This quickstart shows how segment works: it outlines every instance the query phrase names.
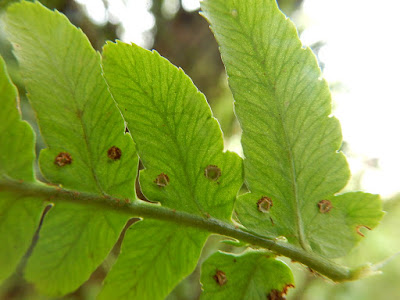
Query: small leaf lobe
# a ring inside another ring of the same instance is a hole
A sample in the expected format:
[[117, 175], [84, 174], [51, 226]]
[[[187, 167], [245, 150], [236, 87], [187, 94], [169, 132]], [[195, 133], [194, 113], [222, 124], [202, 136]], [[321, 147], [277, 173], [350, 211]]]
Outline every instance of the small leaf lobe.
[[321, 200], [318, 204], [319, 209], [320, 213], [324, 213], [323, 214], [330, 212], [333, 207], [331, 201], [327, 200]]

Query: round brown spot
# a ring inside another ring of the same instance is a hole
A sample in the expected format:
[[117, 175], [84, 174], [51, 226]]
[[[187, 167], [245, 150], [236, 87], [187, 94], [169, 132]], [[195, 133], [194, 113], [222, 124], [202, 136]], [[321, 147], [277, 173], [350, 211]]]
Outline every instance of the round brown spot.
[[109, 150], [108, 148], [107, 154], [110, 159], [114, 160], [118, 160], [120, 159], [122, 154], [121, 149], [115, 146], [112, 146]]
[[265, 213], [269, 212], [269, 211], [273, 205], [271, 198], [264, 196], [262, 198], [258, 200], [257, 205], [259, 211]]
[[70, 154], [66, 152], [60, 152], [56, 157], [54, 163], [55, 164], [60, 167], [62, 167], [66, 165], [68, 165], [72, 163], [72, 158]]
[[318, 203], [319, 211], [322, 213], [326, 213], [330, 212], [333, 207], [331, 201], [327, 200], [322, 200]]
[[213, 277], [217, 283], [218, 285], [222, 286], [226, 284], [227, 280], [226, 274], [222, 271], [221, 270], [217, 270], [215, 275]]
[[221, 170], [218, 166], [214, 165], [209, 165], [205, 168], [204, 172], [204, 176], [213, 181], [214, 181], [218, 180], [221, 175]]
[[167, 174], [163, 173], [162, 173], [158, 175], [154, 181], [155, 184], [156, 182], [156, 185], [160, 187], [164, 187], [168, 185], [170, 180]]

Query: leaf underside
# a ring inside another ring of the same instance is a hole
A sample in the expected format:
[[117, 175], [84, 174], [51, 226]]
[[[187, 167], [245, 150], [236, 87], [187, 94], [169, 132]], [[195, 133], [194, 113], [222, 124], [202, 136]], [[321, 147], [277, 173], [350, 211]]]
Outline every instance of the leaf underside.
[[200, 299], [224, 300], [228, 299], [233, 300], [241, 300], [250, 299], [254, 300], [275, 299], [284, 299], [282, 298], [273, 298], [276, 296], [285, 294], [288, 287], [292, 287], [294, 282], [293, 276], [289, 267], [281, 261], [275, 259], [270, 253], [262, 252], [250, 252], [250, 251], [239, 256], [220, 252], [215, 253], [203, 263], [202, 268], [201, 280], [204, 290]]
[[200, 231], [194, 228], [184, 228], [177, 224], [168, 223], [156, 220], [144, 220], [128, 229], [125, 235], [120, 256], [107, 277], [104, 283], [104, 287], [98, 298], [99, 300], [118, 299], [141, 299], [145, 300], [160, 299], [164, 299], [171, 291], [181, 279], [191, 273], [194, 269], [200, 256], [200, 252], [207, 237], [208, 233]]
[[[235, 99], [235, 110], [243, 131], [242, 144], [245, 158], [244, 163], [245, 180], [250, 192], [238, 198], [235, 208], [238, 218], [243, 225], [258, 234], [271, 238], [285, 236], [290, 242], [307, 250], [331, 257], [342, 256], [362, 238], [357, 233], [357, 226], [375, 227], [382, 216], [380, 198], [376, 195], [357, 193], [334, 197], [346, 184], [350, 175], [345, 156], [339, 151], [342, 141], [341, 129], [338, 120], [331, 116], [331, 98], [328, 86], [322, 76], [315, 57], [310, 48], [302, 46], [293, 23], [284, 16], [273, 0], [204, 0], [202, 4], [203, 14], [208, 20], [219, 44], [221, 53], [229, 78], [229, 84]], [[328, 212], [320, 212], [321, 200], [330, 200], [333, 208]], [[367, 217], [361, 217], [368, 210]]]
[[[359, 192], [337, 194], [346, 184], [350, 175], [345, 157], [339, 150], [342, 140], [339, 122], [331, 114], [330, 92], [311, 50], [302, 46], [294, 26], [279, 10], [274, 0], [205, 0], [201, 2], [203, 13], [210, 23], [219, 45], [235, 101], [235, 109], [243, 131], [244, 171], [241, 157], [232, 152], [223, 152], [222, 133], [204, 97], [185, 74], [156, 52], [120, 42], [107, 44], [103, 50], [103, 59], [91, 46], [85, 35], [58, 12], [50, 11], [37, 2], [22, 2], [10, 6], [5, 19], [6, 31], [20, 65], [26, 88], [47, 148], [41, 151], [39, 161], [41, 172], [49, 182], [72, 190], [136, 201], [135, 182], [139, 154], [145, 168], [140, 173], [140, 186], [147, 199], [172, 209], [208, 218], [212, 217], [230, 223], [233, 207], [239, 221], [249, 230], [268, 238], [284, 236], [294, 245], [330, 257], [343, 256], [361, 239], [367, 229], [375, 228], [382, 216], [380, 196]], [[62, 296], [77, 289], [103, 261], [117, 240], [128, 218], [99, 208], [63, 202], [55, 204], [45, 216], [39, 238], [23, 275], [42, 292], [51, 296]], [[165, 221], [139, 220], [126, 231], [120, 256], [106, 278], [98, 299], [164, 299], [179, 282], [193, 271], [209, 233]], [[268, 252], [249, 251], [237, 256], [220, 252], [211, 256], [202, 266], [203, 299], [279, 299], [293, 283], [293, 277], [288, 267]], [[34, 135], [28, 124], [22, 121], [17, 109], [17, 93], [6, 72], [4, 62], [0, 57], [0, 91], [2, 103], [0, 130], [0, 178], [10, 178], [22, 181], [34, 181]], [[10, 276], [27, 250], [40, 220], [44, 204], [52, 202], [0, 191], [0, 282]], [[243, 183], [243, 175], [250, 192], [237, 198], [237, 193]]]
[[[47, 148], [41, 151], [39, 162], [42, 174], [51, 182], [74, 190], [134, 199], [135, 195], [134, 183], [137, 169], [137, 157], [131, 137], [126, 135], [123, 120], [109, 92], [101, 73], [100, 57], [91, 46], [85, 35], [79, 30], [70, 24], [67, 18], [59, 13], [50, 11], [37, 2], [33, 3], [25, 2], [9, 6], [5, 22], [7, 34], [13, 45], [15, 54], [19, 62], [30, 102], [37, 115], [39, 126]], [[76, 289], [83, 283], [105, 258], [117, 240], [128, 219], [113, 212], [106, 212], [70, 203], [56, 205], [47, 215], [42, 226], [39, 240], [28, 262], [25, 274], [27, 280], [34, 283], [41, 291], [51, 295], [63, 295]], [[119, 159], [111, 159], [108, 150], [114, 146], [122, 152]]]
[[[34, 143], [34, 138], [33, 131], [27, 123], [22, 121], [17, 107], [19, 108], [17, 89], [11, 82], [6, 70], [4, 61], [0, 56], [0, 92], [1, 98], [0, 121], [0, 178], [7, 177], [23, 181], [33, 181]], [[23, 196], [1, 190], [0, 198], [0, 283], [12, 274], [22, 257], [28, 249], [40, 219], [43, 207], [41, 203], [32, 197]]]
[[[210, 215], [222, 219], [229, 220], [232, 213], [234, 199], [241, 184], [241, 160], [235, 153], [229, 152], [223, 153], [223, 143], [222, 134], [217, 121], [212, 117], [210, 109], [204, 97], [193, 84], [189, 77], [156, 52], [151, 52], [135, 45], [130, 45], [119, 42], [117, 44], [109, 43], [104, 47], [103, 62], [105, 77], [112, 93], [126, 121], [133, 138], [136, 143], [138, 152], [145, 168], [140, 174], [140, 182], [143, 192], [148, 199], [161, 202], [164, 206], [201, 215]], [[168, 182], [164, 187], [156, 183], [159, 174], [165, 174], [168, 178]], [[217, 168], [220, 175], [215, 177], [207, 177], [206, 171]]]
[[[216, 120], [212, 116], [204, 95], [200, 93], [183, 71], [174, 66], [156, 52], [151, 52], [134, 45], [119, 43], [108, 43], [103, 49], [103, 63], [104, 73], [112, 94], [126, 121], [145, 169], [140, 172], [140, 183], [143, 193], [149, 200], [159, 202], [166, 207], [207, 217], [213, 216], [230, 222], [235, 197], [243, 181], [241, 160], [236, 154], [229, 152], [223, 153], [223, 141], [221, 131]], [[108, 276], [101, 299], [120, 299], [110, 291], [121, 289], [117, 278], [136, 266], [136, 261], [140, 261], [141, 271], [131, 274], [132, 281], [123, 290], [126, 298], [140, 295], [144, 299], [164, 299], [176, 284], [194, 270], [202, 248], [208, 234], [197, 230], [184, 228], [168, 223], [145, 220], [132, 227], [133, 233], [125, 237], [125, 243], [134, 244], [140, 233], [134, 234], [135, 229], [146, 234], [147, 231], [157, 232], [158, 241], [168, 241], [168, 245], [154, 245], [143, 243], [136, 252], [129, 251], [127, 246]], [[164, 262], [158, 267], [154, 267], [154, 260], [148, 259], [157, 254], [156, 259]], [[173, 249], [177, 252], [174, 259], [166, 259], [164, 255], [172, 255]], [[189, 251], [183, 256], [185, 247]], [[166, 253], [158, 254], [161, 250]], [[146, 249], [152, 249], [149, 253]]]

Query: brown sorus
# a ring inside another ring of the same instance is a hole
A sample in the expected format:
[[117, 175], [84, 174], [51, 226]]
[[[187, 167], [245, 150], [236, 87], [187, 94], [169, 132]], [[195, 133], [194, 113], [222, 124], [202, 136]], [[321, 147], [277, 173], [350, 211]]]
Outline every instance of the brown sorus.
[[326, 213], [330, 212], [333, 207], [331, 201], [327, 200], [322, 200], [318, 202], [319, 211], [322, 213]]
[[55, 164], [60, 167], [62, 167], [66, 165], [68, 165], [72, 163], [72, 158], [70, 154], [66, 152], [60, 152], [56, 157], [54, 163]]
[[258, 200], [257, 205], [259, 211], [265, 213], [269, 212], [269, 211], [273, 205], [272, 199], [268, 197], [264, 196]]
[[217, 270], [215, 275], [213, 277], [217, 283], [218, 285], [222, 286], [226, 284], [227, 280], [226, 274], [222, 271], [221, 270]]
[[204, 172], [204, 176], [209, 179], [213, 181], [217, 181], [221, 175], [221, 170], [218, 166], [214, 165], [209, 165], [205, 168]]
[[164, 187], [168, 185], [170, 180], [167, 174], [163, 173], [162, 173], [158, 175], [154, 181], [155, 184], [156, 182], [156, 185], [160, 187]]
[[108, 149], [107, 154], [110, 159], [114, 160], [118, 160], [120, 159], [122, 154], [121, 149], [115, 146], [112, 146], [112, 147]]

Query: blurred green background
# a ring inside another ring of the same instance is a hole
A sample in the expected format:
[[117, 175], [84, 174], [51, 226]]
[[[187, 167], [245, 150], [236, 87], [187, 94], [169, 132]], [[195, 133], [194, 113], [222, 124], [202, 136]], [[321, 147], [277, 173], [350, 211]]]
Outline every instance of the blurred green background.
[[[226, 148], [241, 153], [240, 140], [240, 128], [233, 112], [233, 99], [228, 87], [227, 80], [219, 54], [217, 45], [207, 23], [198, 13], [196, 8], [188, 8], [184, 0], [119, 0], [122, 6], [130, 7], [128, 2], [139, 3], [146, 9], [150, 21], [148, 27], [140, 30], [141, 39], [138, 43], [147, 48], [154, 48], [174, 64], [181, 67], [192, 79], [195, 84], [206, 96], [215, 116], [219, 121], [224, 134]], [[288, 299], [330, 299], [334, 300], [345, 299], [400, 299], [400, 257], [395, 257], [382, 268], [382, 274], [354, 282], [335, 284], [312, 273], [304, 266], [282, 257], [292, 268], [296, 279], [296, 288], [289, 291]], [[56, 9], [64, 13], [72, 23], [81, 28], [89, 38], [94, 48], [100, 51], [105, 40], [122, 39], [126, 31], [123, 22], [108, 9], [117, 0], [42, 0], [41, 3], [52, 9]], [[350, 266], [356, 266], [366, 262], [379, 263], [400, 249], [399, 229], [400, 225], [400, 193], [384, 200], [384, 209], [387, 213], [378, 229], [368, 233], [368, 237], [345, 258], [338, 260]], [[218, 249], [236, 252], [244, 250], [221, 243], [222, 237], [212, 236], [203, 251], [202, 257], [196, 270], [180, 284], [175, 289], [169, 296], [167, 300], [190, 299], [198, 299], [201, 292], [199, 280], [201, 262]], [[34, 114], [26, 98], [23, 84], [19, 74], [17, 64], [12, 54], [10, 45], [5, 38], [0, 22], [0, 54], [5, 58], [10, 74], [20, 93], [23, 117], [30, 122], [38, 134], [38, 129], [34, 119]], [[121, 239], [106, 260], [83, 286], [73, 293], [60, 299], [95, 299], [102, 281], [118, 255]], [[0, 299], [48, 299], [37, 293], [33, 286], [23, 280], [23, 261], [16, 273], [0, 287]], [[279, 5], [286, 15], [292, 18], [301, 32], [307, 25], [301, 15], [302, 0], [279, 0]], [[378, 162], [372, 158], [365, 161], [360, 171], [353, 175], [347, 189], [356, 190], [362, 186], [360, 182], [366, 169], [377, 168]], [[101, 21], [92, 17], [90, 9], [96, 6], [102, 6], [105, 13]], [[324, 42], [318, 41], [310, 45], [318, 57], [319, 51]], [[0, 0], [0, 14], [4, 14], [5, 7], [14, 0]], [[37, 153], [45, 146], [37, 133]], [[345, 142], [342, 150], [350, 157], [354, 154]], [[343, 88], [339, 81], [330, 84], [332, 90]]]

